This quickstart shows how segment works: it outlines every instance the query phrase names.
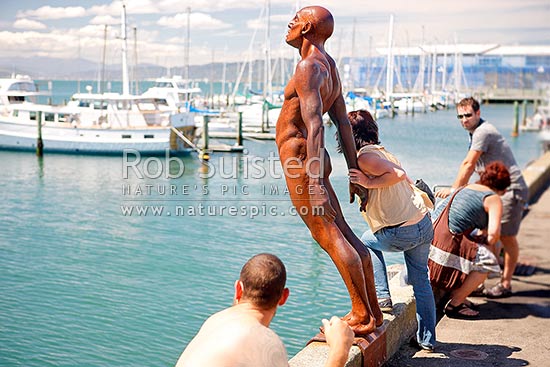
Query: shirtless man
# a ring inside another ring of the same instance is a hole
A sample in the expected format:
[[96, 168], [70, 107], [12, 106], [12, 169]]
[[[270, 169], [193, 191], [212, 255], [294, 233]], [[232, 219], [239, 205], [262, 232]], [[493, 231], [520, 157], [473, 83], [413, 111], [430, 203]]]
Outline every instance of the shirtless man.
[[[316, 241], [331, 257], [343, 279], [351, 298], [351, 311], [343, 318], [358, 335], [365, 335], [375, 330], [384, 320], [377, 301], [371, 260], [368, 251], [345, 221], [335, 193], [328, 179], [331, 171], [330, 159], [324, 147], [324, 131], [322, 115], [327, 112], [337, 127], [339, 141], [349, 168], [357, 168], [355, 146], [341, 91], [341, 85], [334, 60], [325, 52], [324, 43], [331, 36], [334, 26], [333, 17], [327, 9], [317, 6], [302, 8], [289, 23], [286, 42], [299, 50], [301, 57], [294, 74], [285, 89], [283, 106], [276, 127], [276, 141], [291, 200]], [[355, 192], [363, 198], [362, 205], [366, 205], [366, 193], [359, 187], [350, 184], [350, 201], [353, 202]]]
[[[230, 366], [251, 367], [289, 367], [286, 350], [280, 338], [268, 326], [275, 315], [277, 307], [285, 303], [289, 295], [289, 289], [285, 288], [286, 272], [284, 264], [276, 256], [265, 253], [252, 257], [242, 268], [239, 279], [235, 282], [234, 305], [211, 316], [203, 325], [198, 333], [184, 351], [177, 362], [176, 367]], [[330, 349], [325, 367], [341, 367], [345, 365], [353, 339], [353, 333], [346, 323], [334, 316], [329, 320], [323, 319], [325, 333]]]

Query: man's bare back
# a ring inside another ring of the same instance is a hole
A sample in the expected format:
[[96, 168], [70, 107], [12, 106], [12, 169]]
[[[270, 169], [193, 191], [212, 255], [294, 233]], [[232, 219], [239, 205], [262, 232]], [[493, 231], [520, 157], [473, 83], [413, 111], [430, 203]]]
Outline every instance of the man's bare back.
[[[286, 350], [281, 340], [274, 331], [258, 322], [254, 316], [254, 310], [246, 304], [232, 307], [219, 312], [211, 316], [204, 324], [196, 336], [187, 347], [175, 367], [216, 366], [241, 366], [245, 367], [270, 366], [288, 366], [288, 359]], [[215, 348], [211, 345], [215, 340]]]
[[[328, 178], [331, 171], [330, 159], [325, 149], [324, 138], [323, 114], [327, 112], [337, 127], [340, 141], [349, 168], [356, 168], [357, 164], [351, 131], [341, 90], [341, 86], [335, 62], [324, 50], [324, 42], [332, 34], [333, 26], [332, 14], [322, 7], [308, 7], [299, 11], [290, 23], [286, 42], [299, 49], [302, 59], [298, 64], [294, 75], [285, 88], [285, 98], [276, 129], [276, 140], [291, 199], [301, 217], [310, 230], [313, 237], [330, 256], [341, 274], [352, 300], [352, 310], [344, 318], [357, 335], [371, 333], [383, 320], [376, 298], [370, 254], [345, 221], [337, 198]], [[357, 187], [350, 186], [352, 197]]]

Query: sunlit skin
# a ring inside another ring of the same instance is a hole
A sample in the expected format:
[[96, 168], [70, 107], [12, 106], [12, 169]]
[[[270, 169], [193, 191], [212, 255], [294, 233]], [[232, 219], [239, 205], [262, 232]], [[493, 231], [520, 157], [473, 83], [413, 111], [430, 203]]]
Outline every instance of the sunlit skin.
[[[469, 131], [473, 131], [479, 124], [481, 111], [479, 109], [476, 113], [471, 106], [461, 107], [463, 106], [457, 106], [457, 116], [460, 115], [464, 116], [460, 120], [461, 124], [463, 128]], [[463, 115], [471, 115], [471, 117], [467, 117]]]
[[[276, 140], [291, 199], [298, 212], [310, 231], [312, 236], [330, 256], [342, 277], [351, 298], [351, 311], [343, 318], [357, 335], [365, 335], [375, 330], [384, 320], [377, 302], [371, 259], [368, 251], [345, 221], [337, 198], [328, 178], [331, 172], [331, 161], [325, 149], [322, 114], [328, 113], [337, 128], [339, 139], [349, 169], [358, 168], [354, 142], [341, 90], [341, 85], [335, 62], [325, 51], [324, 44], [332, 33], [334, 25], [332, 15], [324, 8], [315, 6], [301, 9], [289, 23], [285, 42], [299, 50], [301, 58], [291, 79], [285, 88], [283, 105], [276, 127]], [[366, 191], [356, 184], [350, 184], [351, 202], [356, 193], [362, 198], [362, 203], [366, 205]]]

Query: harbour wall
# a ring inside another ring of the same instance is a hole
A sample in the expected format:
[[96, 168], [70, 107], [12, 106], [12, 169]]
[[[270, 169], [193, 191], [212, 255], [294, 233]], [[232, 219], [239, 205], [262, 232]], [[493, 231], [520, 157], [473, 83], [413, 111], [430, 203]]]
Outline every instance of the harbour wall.
[[[346, 367], [368, 367], [381, 366], [406, 343], [414, 336], [416, 329], [415, 301], [411, 286], [404, 285], [399, 274], [400, 266], [396, 265], [388, 268], [388, 274], [391, 278], [389, 284], [394, 306], [391, 314], [384, 313], [384, 322], [377, 332], [364, 338], [356, 339], [358, 345], [353, 345], [350, 351]], [[522, 171], [529, 190], [529, 203], [533, 202], [550, 184], [550, 152], [546, 152], [539, 158], [531, 163]], [[289, 361], [290, 367], [323, 367], [328, 357], [329, 347], [325, 342], [312, 341]]]

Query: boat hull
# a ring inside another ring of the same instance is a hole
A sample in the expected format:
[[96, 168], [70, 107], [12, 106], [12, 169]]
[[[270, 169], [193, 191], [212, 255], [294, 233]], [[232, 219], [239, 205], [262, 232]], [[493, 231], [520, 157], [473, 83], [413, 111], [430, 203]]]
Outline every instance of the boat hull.
[[[171, 138], [172, 131], [169, 127], [134, 129], [108, 129], [94, 128], [90, 129], [50, 126], [44, 125], [42, 131], [43, 152], [107, 155], [118, 155], [128, 150], [134, 150], [145, 155], [164, 155], [168, 151], [173, 154], [187, 154], [191, 152], [191, 148], [179, 146], [175, 147]], [[38, 130], [36, 124], [28, 124], [0, 121], [0, 149], [35, 151], [37, 146]]]

